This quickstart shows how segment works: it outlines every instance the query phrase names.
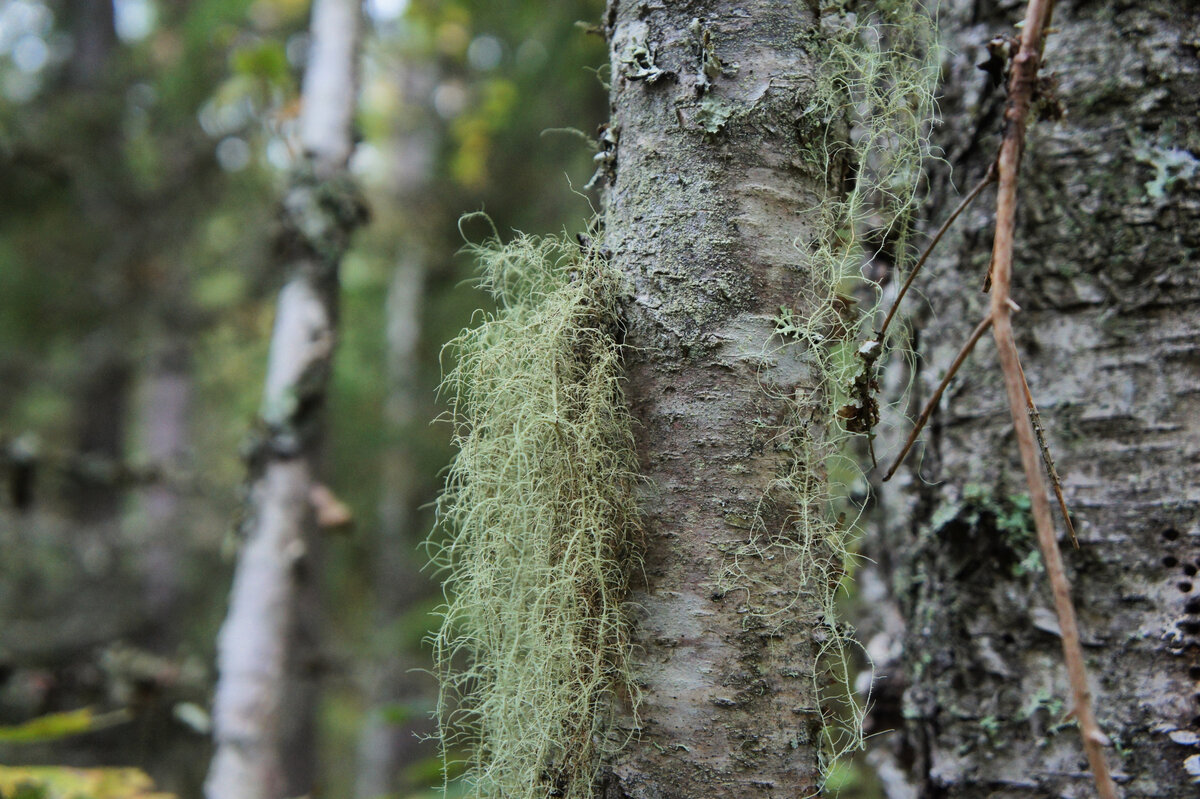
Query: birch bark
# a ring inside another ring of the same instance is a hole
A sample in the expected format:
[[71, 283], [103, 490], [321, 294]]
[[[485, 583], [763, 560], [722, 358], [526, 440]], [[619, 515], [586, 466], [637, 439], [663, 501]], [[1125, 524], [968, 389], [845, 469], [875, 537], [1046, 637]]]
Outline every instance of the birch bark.
[[[1059, 2], [1045, 56], [1067, 116], [1033, 125], [1028, 138], [1018, 209], [1013, 297], [1023, 310], [1012, 316], [1019, 346], [1079, 534], [1078, 552], [1062, 537], [1101, 726], [1116, 744], [1109, 757], [1119, 788], [1129, 797], [1193, 797], [1200, 763], [1197, 681], [1200, 677], [1200, 600], [1196, 600], [1200, 514], [1193, 476], [1200, 453], [1196, 303], [1200, 300], [1197, 261], [1200, 70], [1195, 56], [1197, 9], [1170, 3]], [[980, 346], [940, 403], [925, 436], [924, 456], [880, 493], [884, 536], [868, 553], [882, 568], [880, 586], [902, 611], [907, 625], [889, 636], [904, 656], [888, 662], [888, 633], [875, 641], [880, 673], [896, 675], [882, 692], [880, 727], [903, 726], [892, 753], [911, 778], [895, 797], [1081, 797], [1094, 795], [1075, 730], [1064, 716], [1070, 708], [1050, 597], [1027, 535], [1024, 490], [993, 347]], [[1003, 96], [974, 65], [987, 59], [984, 43], [1016, 20], [1014, 9], [954, 1], [941, 6], [947, 80], [941, 139], [959, 191], [979, 180], [995, 153]], [[922, 286], [930, 302], [914, 319], [917, 403], [930, 390], [988, 301], [979, 291], [987, 266], [992, 202], [986, 194], [940, 247]], [[931, 205], [948, 210], [956, 195], [948, 168], [934, 173]]]
[[301, 139], [306, 159], [283, 199], [283, 212], [288, 229], [281, 244], [289, 277], [279, 296], [261, 412], [262, 440], [252, 461], [250, 513], [232, 587], [229, 611], [218, 641], [219, 682], [214, 703], [215, 754], [205, 789], [209, 799], [276, 799], [299, 792], [285, 761], [295, 762], [294, 734], [284, 712], [295, 718], [295, 710], [284, 705], [297, 692], [293, 647], [306, 580], [311, 582], [312, 514], [310, 503], [323, 407], [335, 342], [339, 260], [347, 248], [351, 232], [362, 220], [362, 211], [345, 168], [353, 147], [353, 118], [357, 95], [357, 50], [362, 13], [358, 0], [316, 0], [311, 18], [312, 43], [302, 93]]

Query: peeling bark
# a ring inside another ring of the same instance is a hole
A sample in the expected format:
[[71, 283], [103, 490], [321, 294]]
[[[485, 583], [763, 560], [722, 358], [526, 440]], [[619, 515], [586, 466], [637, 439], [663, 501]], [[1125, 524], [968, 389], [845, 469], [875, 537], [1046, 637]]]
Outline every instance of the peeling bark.
[[[1023, 310], [1012, 317], [1018, 343], [1079, 534], [1081, 550], [1064, 546], [1101, 726], [1116, 744], [1108, 757], [1121, 793], [1131, 797], [1193, 797], [1200, 756], [1195, 680], [1200, 679], [1200, 601], [1193, 601], [1200, 550], [1200, 501], [1189, 481], [1200, 455], [1196, 305], [1200, 298], [1196, 229], [1200, 229], [1200, 113], [1200, 75], [1195, 46], [1200, 14], [1176, 3], [1059, 2], [1045, 58], [1067, 117], [1038, 123], [1029, 132], [1018, 210], [1013, 297]], [[1081, 797], [1094, 795], [1075, 729], [1063, 720], [1070, 704], [1048, 589], [1033, 556], [1022, 480], [993, 347], [980, 346], [942, 400], [925, 435], [925, 452], [879, 493], [884, 532], [867, 554], [877, 562], [907, 624], [876, 641], [880, 673], [897, 676], [883, 686], [882, 727], [903, 725], [891, 755], [909, 771], [913, 795], [925, 797]], [[981, 178], [995, 153], [1003, 96], [974, 65], [986, 59], [985, 41], [1010, 30], [1018, 10], [958, 2], [943, 5], [941, 15], [948, 79], [940, 138], [959, 189]], [[922, 288], [930, 302], [914, 319], [917, 370], [913, 406], [932, 388], [988, 301], [979, 291], [987, 266], [991, 213], [986, 193], [935, 253]], [[949, 209], [957, 194], [944, 167], [932, 177], [931, 207]], [[897, 635], [904, 639], [903, 666], [886, 656]]]
[[[798, 346], [783, 349], [770, 344], [780, 306], [793, 304], [815, 278], [801, 268], [798, 251], [820, 234], [815, 207], [844, 184], [846, 161], [834, 159], [827, 174], [815, 168], [803, 113], [813, 93], [819, 21], [805, 6], [767, 2], [611, 2], [607, 19], [611, 46], [612, 116], [599, 176], [608, 182], [605, 242], [627, 283], [628, 398], [636, 420], [647, 544], [643, 585], [634, 587], [634, 672], [643, 696], [636, 717], [640, 737], [612, 762], [604, 797], [799, 797], [817, 790], [821, 715], [812, 682], [822, 606], [812, 595], [795, 589], [794, 563], [746, 558], [739, 565], [758, 586], [723, 592], [722, 575], [759, 521], [775, 533], [794, 523], [795, 497], [766, 497], [771, 484], [793, 461], [786, 444], [810, 448], [823, 435], [818, 423], [796, 431], [790, 443], [780, 439], [797, 404], [805, 406], [822, 391], [821, 378]], [[765, 617], [786, 607], [786, 621], [767, 623]]]
[[357, 47], [362, 14], [357, 0], [317, 0], [312, 17], [313, 44], [303, 89], [302, 138], [306, 159], [283, 200], [285, 232], [279, 248], [291, 276], [279, 295], [261, 414], [262, 438], [252, 459], [250, 516], [234, 579], [229, 612], [218, 641], [220, 678], [214, 703], [215, 755], [205, 789], [209, 799], [278, 799], [311, 791], [312, 751], [298, 757], [296, 742], [310, 742], [309, 713], [287, 705], [296, 699], [311, 703], [314, 675], [311, 665], [296, 662], [302, 632], [311, 639], [311, 609], [301, 607], [311, 601], [313, 540], [310, 502], [324, 403], [336, 335], [338, 265], [354, 228], [363, 220], [362, 209], [345, 170], [353, 145], [352, 119], [356, 101]]

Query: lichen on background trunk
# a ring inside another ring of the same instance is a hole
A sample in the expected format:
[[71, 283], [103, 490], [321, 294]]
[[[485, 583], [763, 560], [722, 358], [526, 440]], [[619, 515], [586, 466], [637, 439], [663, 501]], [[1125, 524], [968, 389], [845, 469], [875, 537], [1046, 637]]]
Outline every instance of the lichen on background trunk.
[[[1192, 602], [1198, 551], [1196, 498], [1186, 483], [1200, 448], [1196, 402], [1196, 267], [1198, 115], [1194, 39], [1199, 19], [1195, 9], [1169, 4], [1059, 3], [1045, 57], [1067, 115], [1060, 121], [1039, 121], [1029, 133], [1019, 202], [1013, 297], [1023, 310], [1012, 317], [1020, 349], [1079, 534], [1081, 550], [1065, 549], [1101, 726], [1114, 742], [1110, 763], [1124, 796], [1192, 797], [1198, 767], [1196, 602]], [[877, 637], [880, 672], [898, 676], [882, 694], [880, 727], [905, 726], [892, 750], [912, 778], [908, 796], [1080, 797], [1094, 795], [1072, 720], [1053, 612], [1028, 529], [1027, 503], [993, 348], [981, 345], [946, 394], [925, 435], [923, 457], [880, 493], [884, 535], [867, 549], [908, 626]], [[984, 173], [995, 153], [1003, 96], [977, 68], [993, 35], [1010, 31], [1017, 12], [957, 2], [943, 5], [940, 22], [949, 55], [940, 142], [950, 163], [931, 176], [931, 205], [947, 210]], [[923, 289], [930, 301], [914, 317], [917, 364], [914, 403], [918, 407], [987, 303], [979, 290], [986, 272], [992, 211], [986, 193], [931, 259]], [[903, 638], [904, 666], [888, 661], [887, 644]]]
[[352, 149], [361, 7], [357, 0], [316, 0], [312, 15], [313, 38], [302, 94], [301, 135], [304, 157], [292, 175], [280, 205], [283, 222], [276, 255], [288, 277], [278, 299], [260, 416], [261, 435], [249, 456], [249, 509], [226, 617], [217, 640], [219, 677], [213, 708], [215, 753], [204, 790], [210, 799], [275, 799], [307, 793], [312, 789], [315, 686], [316, 569], [313, 501], [324, 406], [336, 340], [339, 267], [353, 231], [365, 220], [365, 209], [346, 169]]
[[[853, 374], [858, 321], [846, 296], [861, 278], [862, 235], [888, 241], [904, 257], [904, 230], [921, 155], [931, 73], [925, 68], [928, 22], [912, 3], [896, 3], [869, 28], [842, 11], [765, 2], [641, 3], [613, 1], [606, 20], [611, 46], [612, 113], [599, 177], [607, 182], [604, 242], [624, 280], [630, 405], [635, 418], [647, 547], [643, 575], [633, 592], [635, 660], [632, 671], [642, 698], [637, 713], [623, 718], [620, 733], [636, 732], [638, 740], [612, 758], [604, 790], [609, 797], [805, 796], [820, 788], [824, 754], [859, 741], [854, 723], [841, 732], [831, 721], [824, 684], [844, 676], [840, 647], [844, 632], [831, 612], [842, 575], [846, 530], [832, 515], [826, 465], [843, 433], [835, 418]], [[868, 108], [859, 138], [849, 136], [856, 100]], [[879, 211], [874, 227], [867, 217], [873, 202]], [[894, 53], [879, 44], [890, 37], [898, 49]]]

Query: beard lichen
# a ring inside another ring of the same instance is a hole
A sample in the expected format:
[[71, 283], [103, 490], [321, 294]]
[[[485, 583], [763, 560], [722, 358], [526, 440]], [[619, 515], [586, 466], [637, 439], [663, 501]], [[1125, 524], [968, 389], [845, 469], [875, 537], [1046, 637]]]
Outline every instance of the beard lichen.
[[433, 562], [445, 572], [444, 624], [433, 640], [441, 684], [437, 718], [444, 756], [467, 751], [465, 780], [471, 796], [517, 799], [590, 797], [600, 758], [618, 743], [605, 734], [617, 695], [629, 701], [627, 622], [622, 609], [630, 571], [638, 568], [635, 458], [630, 422], [623, 396], [614, 284], [606, 260], [564, 239], [520, 236], [506, 245], [496, 240], [470, 247], [499, 309], [446, 345], [455, 362], [443, 381], [457, 449], [438, 508], [447, 537], [435, 547]]
[[[443, 383], [458, 448], [438, 510], [447, 534], [435, 547], [434, 563], [446, 572], [444, 622], [433, 643], [441, 682], [439, 730], [446, 760], [464, 752], [468, 792], [475, 797], [590, 799], [601, 759], [622, 743], [605, 734], [617, 699], [637, 704], [628, 669], [629, 633], [622, 605], [630, 573], [639, 569], [635, 454], [622, 388], [613, 277], [599, 254], [582, 254], [568, 240], [521, 237], [503, 246], [497, 240], [472, 248], [499, 308], [447, 345], [456, 362]], [[797, 248], [798, 267], [813, 276], [806, 292], [781, 309], [770, 348], [800, 347], [822, 377], [822, 388], [805, 396], [779, 397], [791, 406], [790, 418], [773, 437], [774, 446], [791, 454], [766, 491], [747, 540], [728, 559], [717, 588], [794, 599], [746, 616], [746, 625], [768, 630], [795, 623], [800, 601], [819, 605], [813, 682], [825, 716], [821, 760], [826, 773], [837, 757], [862, 747], [867, 702], [853, 690], [853, 631], [837, 617], [838, 592], [851, 565], [855, 520], [846, 498], [861, 475], [847, 444], [871, 413], [845, 414], [874, 379], [855, 354], [869, 333], [884, 290], [862, 274], [863, 263], [887, 254], [898, 277], [912, 264], [909, 237], [934, 111], [937, 59], [933, 20], [917, 0], [890, 0], [857, 17], [847, 9], [824, 13], [820, 39], [825, 55], [806, 120], [821, 130], [810, 155], [829, 180], [824, 202], [810, 210], [823, 233], [813, 245]], [[768, 584], [740, 564], [752, 559], [784, 564], [789, 585]], [[854, 297], [873, 296], [870, 307], [853, 319]], [[841, 183], [847, 159], [853, 164], [849, 190]], [[791, 508], [780, 525], [778, 508]]]
[[[724, 569], [720, 589], [787, 593], [795, 601], [747, 623], [770, 627], [788, 622], [801, 599], [821, 605], [815, 638], [818, 665], [812, 678], [823, 716], [822, 770], [827, 775], [837, 759], [864, 746], [863, 725], [870, 701], [855, 690], [855, 650], [861, 650], [850, 626], [838, 618], [838, 597], [848, 573], [852, 574], [857, 510], [848, 498], [866, 488], [858, 458], [852, 452], [852, 439], [865, 434], [870, 441], [878, 417], [876, 365], [895, 353], [907, 358], [907, 332], [895, 327], [885, 341], [875, 342], [873, 330], [886, 291], [864, 268], [869, 263], [889, 262], [891, 283], [897, 286], [915, 260], [910, 236], [920, 197], [924, 167], [931, 153], [929, 135], [936, 113], [935, 94], [939, 70], [935, 20], [919, 0], [887, 0], [866, 9], [849, 1], [823, 11], [820, 44], [825, 54], [806, 118], [824, 132], [810, 155], [828, 180], [824, 201], [810, 210], [821, 233], [814, 245], [797, 246], [799, 266], [812, 276], [807, 289], [780, 310], [768, 349], [798, 347], [821, 376], [821, 388], [810, 394], [774, 397], [790, 405], [790, 417], [775, 434], [774, 445], [792, 456], [764, 493], [750, 539]], [[788, 563], [792, 586], [758, 585], [738, 561], [750, 558]], [[793, 509], [783, 525], [762, 522], [782, 505]], [[847, 191], [841, 183], [846, 160], [851, 164]]]
[[[807, 320], [807, 337], [821, 337], [824, 345], [811, 348], [828, 383], [818, 400], [828, 433], [821, 452], [807, 452], [792, 469], [803, 481], [790, 483], [802, 493], [802, 505], [819, 501], [830, 510], [823, 520], [826, 557], [809, 558], [817, 584], [828, 587], [822, 595], [826, 634], [819, 642], [817, 685], [825, 705], [839, 708], [825, 716], [825, 772], [839, 756], [864, 747], [863, 722], [869, 707], [869, 696], [861, 699], [855, 691], [851, 652], [858, 647], [851, 628], [837, 619], [837, 594], [845, 574], [853, 572], [853, 542], [857, 511], [848, 500], [855, 482], [865, 487], [859, 458], [850, 456], [852, 439], [864, 434], [870, 448], [878, 418], [876, 366], [895, 353], [908, 359], [908, 331], [898, 328], [881, 342], [873, 333], [886, 293], [876, 276], [886, 273], [895, 287], [914, 263], [916, 254], [910, 239], [921, 198], [925, 165], [932, 153], [929, 137], [936, 113], [936, 89], [940, 69], [935, 18], [920, 0], [889, 0], [869, 5], [847, 3], [844, 12], [831, 18], [828, 59], [819, 79], [817, 96], [825, 99], [828, 118], [842, 117], [849, 122], [853, 186], [841, 200], [821, 207], [825, 237], [804, 261], [825, 277], [817, 283], [828, 293], [807, 299], [819, 312]], [[828, 494], [814, 496], [807, 476], [815, 468], [823, 468], [836, 478], [820, 482]], [[867, 299], [856, 323], [847, 322], [846, 306], [858, 298]], [[872, 262], [887, 269], [868, 269]]]

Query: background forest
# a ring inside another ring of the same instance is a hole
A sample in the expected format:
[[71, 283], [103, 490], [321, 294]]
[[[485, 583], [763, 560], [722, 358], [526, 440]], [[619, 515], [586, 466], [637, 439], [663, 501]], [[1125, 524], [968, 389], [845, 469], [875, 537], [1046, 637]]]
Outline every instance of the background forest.
[[[246, 465], [281, 275], [271, 269], [278, 197], [295, 154], [299, 82], [306, 56], [309, 4], [303, 0], [116, 1], [0, 2], [0, 465], [5, 481], [0, 533], [0, 763], [142, 766], [163, 790], [196, 797], [209, 762], [207, 712], [214, 678], [214, 643], [229, 592]], [[595, 131], [607, 104], [596, 70], [605, 61], [604, 41], [574, 23], [599, 18], [601, 2], [379, 1], [368, 3], [357, 147], [351, 170], [366, 192], [371, 217], [342, 265], [341, 339], [329, 399], [322, 477], [348, 515], [325, 527], [318, 653], [311, 667], [321, 675], [319, 783], [329, 796], [375, 795], [370, 736], [390, 733], [407, 747], [400, 792], [415, 795], [441, 780], [436, 746], [413, 735], [428, 732], [434, 695], [423, 638], [438, 621], [428, 612], [440, 599], [417, 545], [432, 528], [431, 503], [449, 455], [449, 426], [434, 424], [440, 350], [487, 300], [472, 288], [475, 265], [457, 253], [466, 236], [479, 240], [492, 232], [485, 223], [458, 226], [461, 213], [485, 209], [500, 232], [580, 230], [592, 213], [582, 187], [595, 169], [584, 137], [558, 127]], [[95, 715], [50, 718], [39, 732], [14, 725], [85, 707]], [[409, 696], [388, 696], [397, 673]]]
[[[841, 795], [860, 799], [1091, 796], [1092, 772], [1103, 796], [1191, 797], [1200, 774], [1200, 528], [1197, 523], [1200, 170], [1200, 9], [1163, 0], [976, 3], [972, 0], [857, 2], [534, 0], [368, 0], [355, 52], [358, 0], [0, 0], [0, 797], [422, 797], [480, 791], [520, 796]], [[502, 711], [475, 758], [452, 728], [438, 753], [434, 670], [445, 676], [440, 720]], [[964, 208], [887, 330], [927, 239]], [[929, 423], [907, 464], [882, 476], [919, 413]], [[861, 761], [828, 762], [866, 734], [878, 745]], [[1055, 531], [1034, 434], [1064, 513]], [[270, 636], [233, 628], [250, 600]], [[549, 655], [532, 685], [552, 698], [527, 698], [529, 653]], [[875, 662], [871, 715], [861, 727], [868, 685], [861, 652]], [[434, 528], [437, 502], [458, 537]]]

